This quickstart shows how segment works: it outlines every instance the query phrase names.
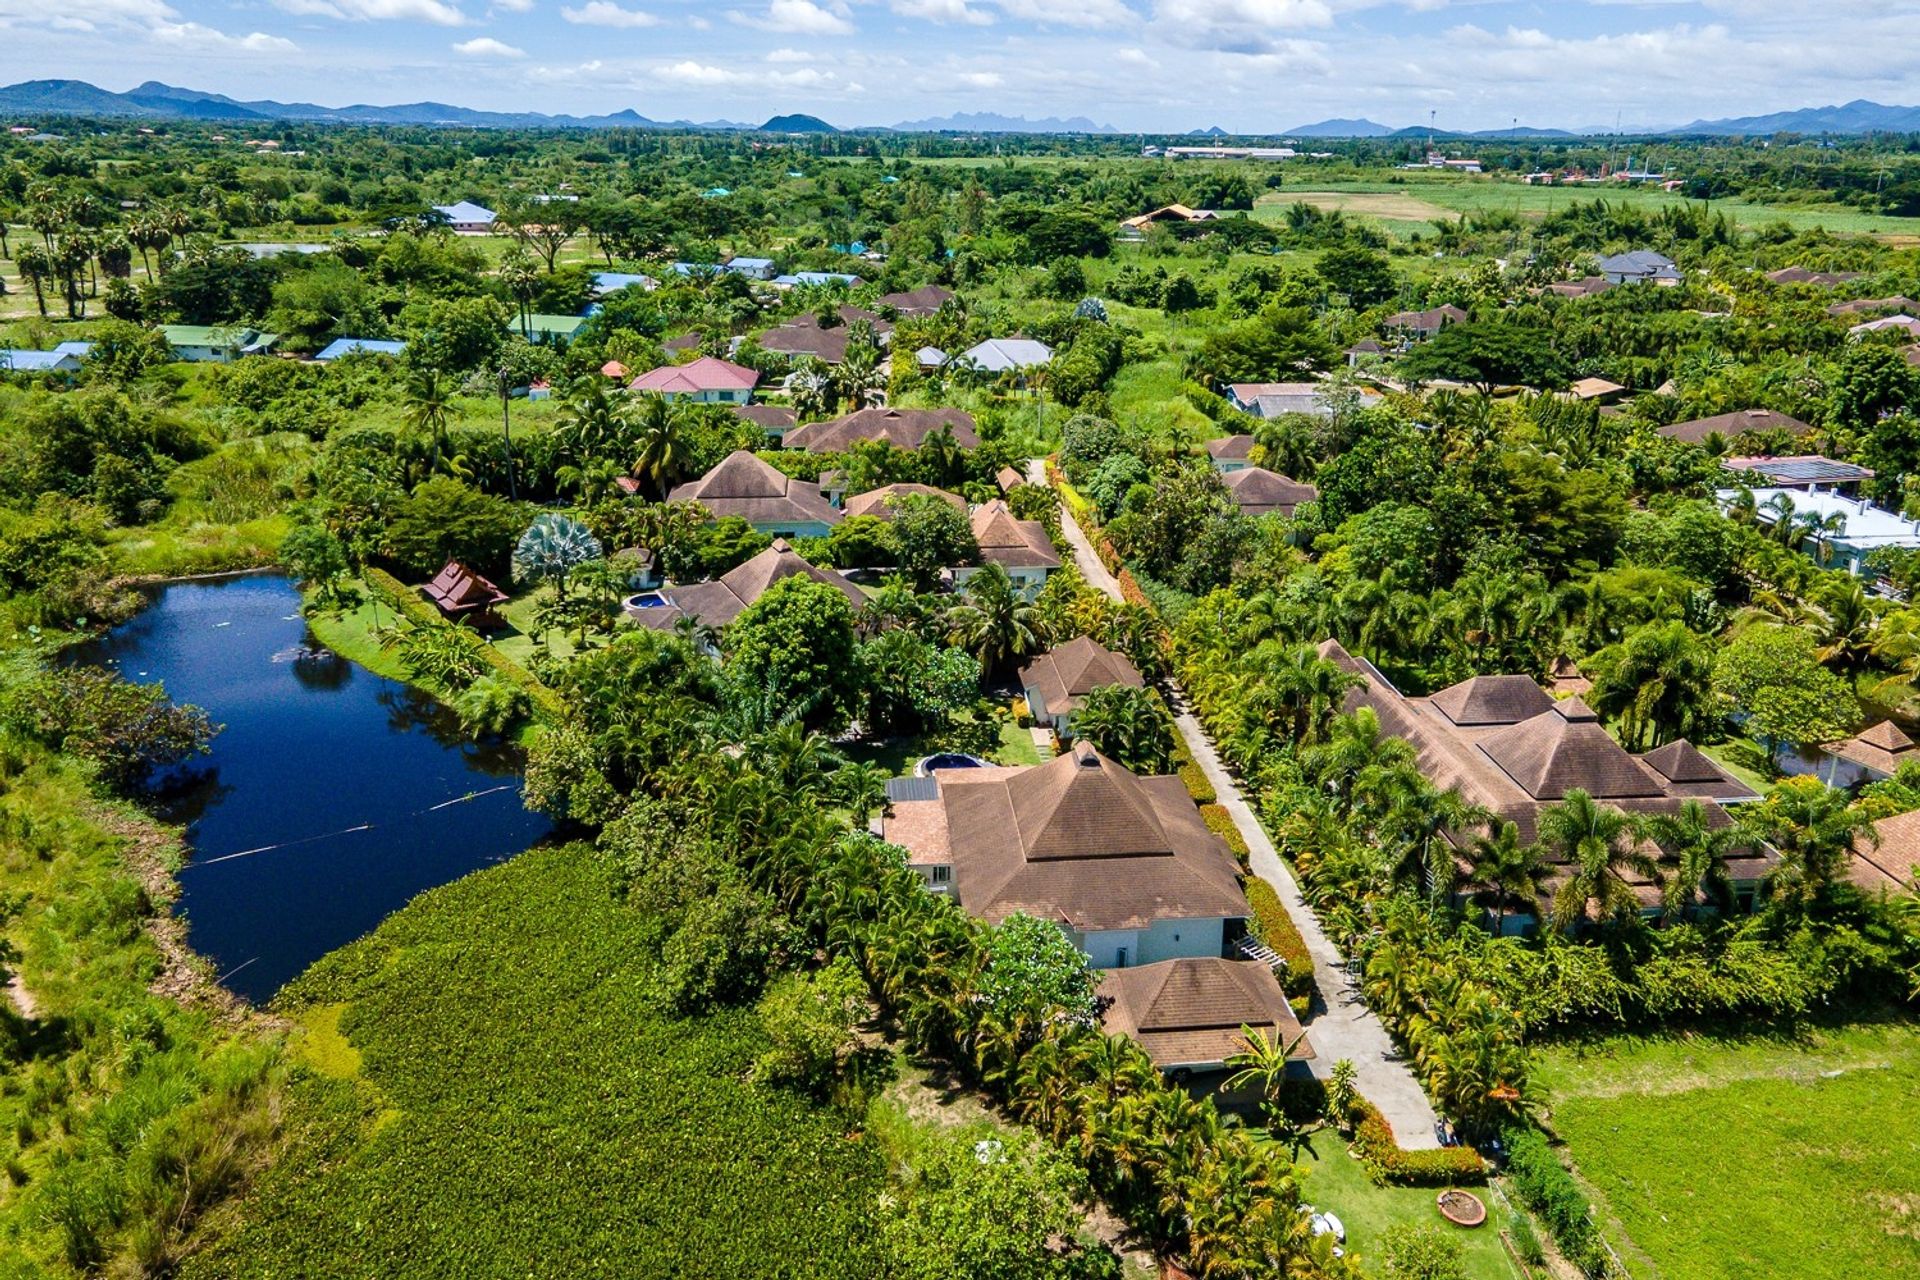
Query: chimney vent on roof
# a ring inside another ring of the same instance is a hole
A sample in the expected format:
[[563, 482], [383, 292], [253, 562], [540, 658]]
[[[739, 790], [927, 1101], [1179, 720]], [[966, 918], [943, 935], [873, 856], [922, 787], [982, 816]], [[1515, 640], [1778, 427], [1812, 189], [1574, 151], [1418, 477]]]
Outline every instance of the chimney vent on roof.
[[1074, 743], [1073, 752], [1077, 765], [1084, 769], [1096, 769], [1100, 767], [1100, 761], [1091, 744], [1082, 740]]

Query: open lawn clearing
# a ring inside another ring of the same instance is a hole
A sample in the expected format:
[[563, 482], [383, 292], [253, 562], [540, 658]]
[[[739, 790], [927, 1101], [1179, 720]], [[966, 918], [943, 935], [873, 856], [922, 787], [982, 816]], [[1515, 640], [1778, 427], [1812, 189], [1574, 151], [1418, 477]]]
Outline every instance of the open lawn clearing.
[[[1612, 185], [1534, 186], [1485, 179], [1413, 177], [1404, 182], [1328, 182], [1263, 194], [1256, 200], [1255, 218], [1279, 221], [1289, 205], [1298, 202], [1404, 225], [1390, 228], [1405, 231], [1405, 224], [1474, 213], [1506, 211], [1531, 220], [1572, 205], [1601, 199], [1651, 212], [1671, 206], [1697, 206], [1702, 203], [1653, 188]], [[1747, 230], [1783, 221], [1798, 231], [1820, 227], [1833, 232], [1869, 234], [1883, 237], [1920, 235], [1920, 219], [1877, 215], [1839, 205], [1778, 205], [1731, 199], [1706, 203], [1708, 211], [1725, 214], [1739, 227]]]
[[654, 960], [590, 849], [540, 849], [421, 896], [367, 937], [328, 957], [287, 989], [306, 1031], [299, 1048], [310, 1070], [295, 1083], [286, 1119], [288, 1146], [215, 1245], [185, 1268], [186, 1276], [629, 1276], [672, 1273], [723, 1276], [871, 1276], [873, 1217], [883, 1175], [878, 1151], [837, 1113], [783, 1091], [752, 1089], [743, 1079], [762, 1037], [756, 1012], [736, 1008], [689, 1020], [667, 1015], [653, 987]]
[[1346, 1229], [1348, 1252], [1358, 1254], [1371, 1275], [1379, 1272], [1380, 1240], [1387, 1230], [1404, 1222], [1442, 1229], [1463, 1245], [1465, 1274], [1471, 1280], [1514, 1280], [1517, 1274], [1502, 1245], [1499, 1233], [1507, 1224], [1506, 1215], [1486, 1187], [1467, 1188], [1488, 1206], [1488, 1222], [1475, 1229], [1451, 1227], [1436, 1209], [1436, 1188], [1382, 1187], [1370, 1182], [1361, 1164], [1347, 1153], [1344, 1140], [1332, 1129], [1314, 1131], [1296, 1163], [1306, 1173], [1301, 1182], [1302, 1202], [1338, 1217]]
[[1894, 1022], [1810, 1030], [1800, 1037], [1618, 1039], [1544, 1051], [1539, 1072], [1551, 1097], [1551, 1121], [1584, 1178], [1596, 1190], [1633, 1245], [1627, 1252], [1637, 1273], [1667, 1280], [1743, 1280], [1791, 1276], [1799, 1280], [1875, 1280], [1920, 1274], [1920, 1128], [1910, 1122], [1920, 1101], [1920, 1025]]

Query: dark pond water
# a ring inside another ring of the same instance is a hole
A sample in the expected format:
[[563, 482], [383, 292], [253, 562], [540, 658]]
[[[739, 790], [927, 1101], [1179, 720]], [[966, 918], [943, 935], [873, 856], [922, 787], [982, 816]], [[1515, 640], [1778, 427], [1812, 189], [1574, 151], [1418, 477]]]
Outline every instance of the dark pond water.
[[284, 577], [253, 576], [163, 586], [137, 618], [75, 652], [78, 659], [112, 664], [138, 683], [163, 681], [174, 700], [200, 705], [222, 726], [200, 775], [168, 795], [164, 816], [186, 824], [194, 858], [180, 875], [180, 903], [194, 947], [212, 959], [230, 988], [261, 1001], [319, 957], [365, 933], [417, 893], [519, 852], [548, 832], [548, 823], [520, 805], [518, 753], [503, 744], [470, 742], [450, 714], [425, 696], [320, 649], [298, 613], [299, 595]]

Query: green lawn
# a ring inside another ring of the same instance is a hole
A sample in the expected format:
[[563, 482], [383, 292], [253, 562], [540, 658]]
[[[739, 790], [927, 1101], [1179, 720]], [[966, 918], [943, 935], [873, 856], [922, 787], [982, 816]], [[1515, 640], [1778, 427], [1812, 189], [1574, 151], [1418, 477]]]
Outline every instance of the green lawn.
[[367, 937], [326, 958], [287, 990], [305, 1070], [293, 1087], [284, 1123], [289, 1145], [244, 1202], [221, 1240], [182, 1269], [185, 1277], [354, 1276], [460, 1277], [609, 1276], [867, 1277], [876, 1273], [874, 1218], [885, 1173], [879, 1152], [846, 1115], [744, 1079], [763, 1035], [754, 1009], [727, 1009], [689, 1020], [665, 1013], [638, 915], [618, 899], [589, 848], [539, 849], [421, 896]]
[[1344, 1141], [1331, 1129], [1313, 1133], [1311, 1147], [1302, 1151], [1299, 1165], [1305, 1173], [1301, 1188], [1302, 1202], [1337, 1215], [1347, 1230], [1347, 1250], [1360, 1256], [1370, 1274], [1378, 1274], [1378, 1241], [1388, 1229], [1403, 1222], [1443, 1228], [1464, 1245], [1465, 1274], [1471, 1280], [1515, 1280], [1518, 1272], [1508, 1260], [1498, 1233], [1506, 1223], [1498, 1204], [1484, 1188], [1471, 1188], [1488, 1205], [1489, 1221], [1477, 1229], [1452, 1228], [1436, 1209], [1436, 1189], [1378, 1186], [1369, 1181], [1361, 1164], [1346, 1153]]
[[1797, 1037], [1619, 1039], [1543, 1052], [1539, 1075], [1552, 1098], [1551, 1125], [1565, 1141], [1578, 1170], [1597, 1191], [1630, 1242], [1624, 1250], [1636, 1275], [1664, 1280], [1888, 1280], [1920, 1274], [1920, 1028], [1920, 1023], [1892, 1022], [1808, 1031]]
[[[1432, 231], [1435, 217], [1506, 210], [1529, 220], [1597, 198], [1651, 212], [1660, 208], [1699, 203], [1655, 188], [1617, 185], [1529, 186], [1517, 182], [1449, 175], [1411, 175], [1402, 181], [1315, 181], [1303, 176], [1299, 184], [1259, 197], [1254, 217], [1277, 220], [1296, 200], [1377, 219], [1397, 234]], [[1727, 215], [1741, 229], [1752, 229], [1783, 221], [1797, 231], [1821, 227], [1831, 232], [1899, 236], [1920, 236], [1920, 219], [1875, 215], [1841, 205], [1823, 204], [1795, 205], [1757, 203], [1732, 199], [1710, 202], [1710, 210]]]

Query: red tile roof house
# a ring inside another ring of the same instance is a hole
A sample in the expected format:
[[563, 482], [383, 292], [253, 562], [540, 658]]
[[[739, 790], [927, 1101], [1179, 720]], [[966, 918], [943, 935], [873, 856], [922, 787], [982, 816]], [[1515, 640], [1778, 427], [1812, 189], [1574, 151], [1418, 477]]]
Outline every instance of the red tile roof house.
[[[998, 563], [1007, 573], [1017, 590], [1029, 599], [1038, 594], [1051, 572], [1062, 565], [1042, 522], [1016, 519], [1003, 500], [995, 499], [976, 508], [971, 518], [971, 526], [984, 563]], [[978, 566], [960, 566], [953, 569], [954, 587], [963, 591], [966, 580], [980, 570]]]
[[687, 364], [659, 367], [637, 377], [629, 385], [629, 391], [657, 393], [669, 400], [738, 405], [748, 405], [760, 377], [758, 371], [713, 357], [701, 357]]
[[1083, 635], [1045, 652], [1019, 672], [1023, 693], [1035, 722], [1049, 723], [1057, 734], [1065, 734], [1085, 695], [1098, 688], [1120, 685], [1137, 688], [1144, 687], [1144, 679], [1130, 660]]
[[[1687, 798], [1701, 801], [1716, 829], [1732, 823], [1723, 806], [1757, 799], [1755, 793], [1682, 738], [1637, 756], [1625, 751], [1577, 696], [1556, 700], [1526, 675], [1477, 676], [1426, 697], [1403, 696], [1376, 668], [1330, 639], [1319, 647], [1320, 654], [1364, 681], [1348, 694], [1342, 710], [1372, 709], [1384, 734], [1403, 739], [1416, 748], [1418, 768], [1429, 781], [1517, 826], [1522, 844], [1536, 840], [1540, 812], [1578, 788], [1598, 801], [1633, 815], [1674, 814]], [[1777, 859], [1765, 847], [1736, 849], [1727, 860], [1729, 874], [1744, 901]], [[1660, 886], [1637, 878], [1625, 880], [1649, 916], [1661, 909]], [[1508, 910], [1502, 928], [1517, 933], [1535, 922], [1538, 910]], [[1546, 898], [1565, 880], [1565, 869], [1556, 868]], [[1456, 833], [1449, 838], [1460, 844], [1473, 833]]]

